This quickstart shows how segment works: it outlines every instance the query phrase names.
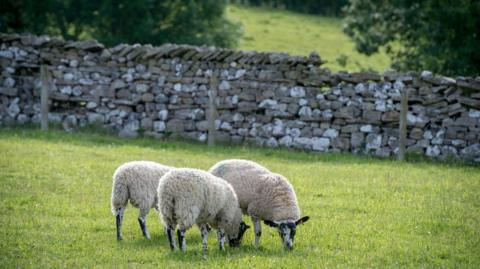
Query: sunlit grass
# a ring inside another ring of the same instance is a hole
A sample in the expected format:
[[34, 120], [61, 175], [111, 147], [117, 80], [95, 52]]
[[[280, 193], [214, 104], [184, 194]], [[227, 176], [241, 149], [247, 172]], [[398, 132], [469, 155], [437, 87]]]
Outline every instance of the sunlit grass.
[[[294, 55], [309, 55], [311, 51], [316, 51], [323, 59], [328, 61], [326, 66], [336, 71], [340, 70], [357, 71], [369, 69], [382, 72], [390, 66], [390, 59], [383, 53], [369, 57], [362, 55], [355, 51], [354, 44], [342, 31], [342, 20], [338, 18], [308, 15], [292, 12], [272, 9], [254, 8], [242, 6], [229, 5], [227, 9], [227, 17], [233, 21], [240, 22], [243, 26], [244, 34], [238, 47], [240, 49], [247, 50], [287, 52]], [[346, 65], [342, 66], [337, 60], [345, 57], [346, 56]]]
[[[111, 268], [125, 267], [200, 268], [336, 268], [397, 268], [401, 267], [420, 268], [478, 268], [480, 264], [480, 168], [448, 163], [421, 162], [398, 163], [394, 161], [346, 154], [315, 154], [284, 150], [218, 146], [209, 149], [203, 144], [145, 139], [122, 140], [106, 135], [87, 133], [68, 134], [58, 131], [43, 133], [38, 131], [0, 128], [0, 266], [6, 268], [106, 267]], [[115, 239], [114, 218], [110, 211], [111, 176], [115, 168], [122, 163], [131, 160], [150, 160], [173, 166], [207, 169], [216, 162], [228, 158], [244, 158], [254, 160], [289, 178], [296, 190], [303, 215], [309, 215], [311, 220], [298, 229], [295, 249], [291, 252], [283, 252], [278, 236], [274, 230], [264, 226], [261, 248], [253, 248], [253, 234], [250, 229], [241, 248], [220, 252], [216, 246], [216, 235], [211, 234], [207, 259], [201, 257], [201, 241], [198, 229], [194, 228], [187, 233], [187, 254], [170, 252], [157, 215], [153, 210], [147, 221], [152, 234], [152, 241], [143, 240], [136, 218], [138, 210], [127, 210], [123, 230], [125, 239], [119, 243]]]

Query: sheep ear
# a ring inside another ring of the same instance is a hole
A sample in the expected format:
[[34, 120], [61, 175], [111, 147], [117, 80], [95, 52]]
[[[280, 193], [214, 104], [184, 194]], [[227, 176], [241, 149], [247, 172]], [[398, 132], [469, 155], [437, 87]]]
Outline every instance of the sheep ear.
[[278, 227], [278, 223], [277, 225], [275, 222], [268, 220], [264, 220], [264, 223], [269, 226], [272, 227]]
[[305, 216], [301, 218], [295, 222], [295, 225], [299, 225], [303, 224], [309, 220], [309, 216]]

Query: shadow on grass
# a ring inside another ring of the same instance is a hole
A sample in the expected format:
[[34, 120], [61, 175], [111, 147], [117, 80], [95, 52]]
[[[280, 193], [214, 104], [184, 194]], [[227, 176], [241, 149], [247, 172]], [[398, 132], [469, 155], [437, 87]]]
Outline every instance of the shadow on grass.
[[189, 250], [187, 244], [187, 249], [186, 253], [182, 253], [182, 252], [178, 250], [167, 253], [166, 258], [179, 262], [187, 261], [188, 262], [215, 261], [221, 259], [223, 260], [229, 258], [241, 259], [241, 258], [254, 256], [261, 257], [283, 257], [291, 255], [300, 256], [307, 256], [302, 252], [290, 251], [286, 251], [280, 248], [276, 249], [267, 249], [263, 247], [246, 246], [242, 246], [238, 248], [232, 248], [226, 247], [225, 251], [222, 251], [216, 247], [207, 249], [206, 256], [203, 256], [201, 250]]
[[[216, 236], [215, 232], [211, 232], [209, 239], [210, 243], [208, 247], [206, 256], [203, 256], [201, 249], [202, 241], [200, 234], [189, 234], [187, 237], [187, 250], [185, 254], [179, 250], [171, 251], [167, 238], [164, 234], [152, 235], [152, 240], [147, 240], [142, 237], [135, 238], [134, 240], [127, 240], [117, 241], [117, 248], [122, 249], [131, 249], [132, 251], [140, 249], [157, 249], [165, 254], [165, 258], [173, 261], [190, 263], [191, 262], [214, 262], [218, 260], [224, 260], [228, 258], [233, 258], [237, 259], [241, 258], [254, 256], [261, 257], [283, 257], [292, 255], [301, 257], [306, 256], [306, 253], [297, 250], [289, 251], [284, 250], [281, 246], [276, 246], [272, 249], [269, 249], [262, 246], [256, 247], [253, 245], [242, 245], [238, 248], [232, 248], [226, 245], [225, 247], [225, 251], [222, 251], [218, 248]], [[212, 241], [215, 243], [212, 245]]]
[[[252, 159], [262, 157], [299, 163], [326, 162], [340, 165], [348, 163], [360, 164], [379, 163], [390, 163], [398, 165], [404, 165], [395, 161], [394, 157], [384, 158], [368, 155], [356, 155], [352, 153], [316, 153], [293, 149], [278, 148], [274, 149], [270, 148], [259, 148], [252, 145], [245, 144], [241, 145], [222, 144], [218, 144], [213, 147], [208, 147], [204, 144], [196, 141], [167, 139], [156, 139], [148, 137], [141, 137], [133, 139], [122, 139], [115, 136], [111, 131], [95, 128], [83, 128], [73, 133], [68, 133], [57, 127], [52, 128], [47, 132], [43, 132], [34, 126], [30, 126], [18, 127], [17, 126], [0, 129], [0, 137], [16, 137], [53, 142], [67, 142], [70, 144], [84, 146], [110, 146], [118, 147], [127, 146], [142, 147], [154, 150], [164, 150], [169, 149], [180, 150], [197, 154], [214, 154], [219, 160], [229, 158], [246, 158]], [[479, 166], [476, 164], [455, 159], [443, 160], [432, 159], [421, 155], [407, 155], [407, 161], [403, 164], [424, 164], [444, 166]], [[237, 153], [232, 157], [232, 152]]]

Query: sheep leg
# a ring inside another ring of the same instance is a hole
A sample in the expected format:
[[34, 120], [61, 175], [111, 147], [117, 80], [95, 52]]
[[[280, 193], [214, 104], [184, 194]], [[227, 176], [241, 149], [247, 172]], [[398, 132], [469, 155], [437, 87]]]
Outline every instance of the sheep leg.
[[150, 236], [149, 232], [146, 225], [146, 217], [144, 216], [140, 216], [138, 219], [140, 227], [145, 238], [149, 240], [151, 239]]
[[122, 240], [122, 230], [121, 232], [122, 222], [123, 218], [124, 208], [120, 208], [116, 210], [115, 214], [116, 220], [116, 224], [117, 240]]
[[222, 228], [218, 228], [217, 232], [217, 236], [220, 250], [224, 251], [225, 249], [225, 233], [223, 229]]
[[252, 219], [254, 225], [255, 241], [255, 246], [257, 246], [258, 247], [260, 243], [260, 238], [262, 233], [261, 228], [261, 223], [259, 219]]
[[186, 245], [185, 234], [186, 230], [184, 229], [178, 229], [177, 231], [177, 235], [179, 244], [181, 251], [185, 253], [186, 251]]
[[202, 252], [205, 257], [206, 254], [208, 240], [208, 237], [210, 229], [208, 225], [209, 224], [204, 224], [200, 226], [201, 233], [202, 237]]
[[171, 250], [174, 251], [176, 248], [175, 241], [173, 237], [173, 228], [171, 227], [165, 226], [165, 229]]
[[150, 234], [147, 228], [146, 222], [146, 218], [150, 210], [150, 207], [144, 206], [141, 205], [140, 208], [138, 220], [143, 235], [146, 239], [150, 240]]

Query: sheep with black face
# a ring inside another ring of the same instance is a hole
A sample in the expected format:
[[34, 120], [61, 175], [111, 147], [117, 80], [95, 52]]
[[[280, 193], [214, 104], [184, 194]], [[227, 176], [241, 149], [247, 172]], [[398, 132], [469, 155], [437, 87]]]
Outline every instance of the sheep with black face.
[[234, 159], [221, 161], [210, 168], [209, 172], [229, 182], [233, 187], [237, 195], [243, 213], [249, 215], [252, 219], [254, 225], [255, 239], [255, 244], [258, 246], [260, 242], [261, 232], [261, 219], [267, 225], [277, 228], [285, 248], [292, 250], [295, 238], [297, 226], [306, 222], [309, 218], [308, 216], [300, 217], [300, 211], [294, 189], [287, 179], [281, 175], [273, 173], [266, 168], [254, 162], [246, 160], [238, 160]]

